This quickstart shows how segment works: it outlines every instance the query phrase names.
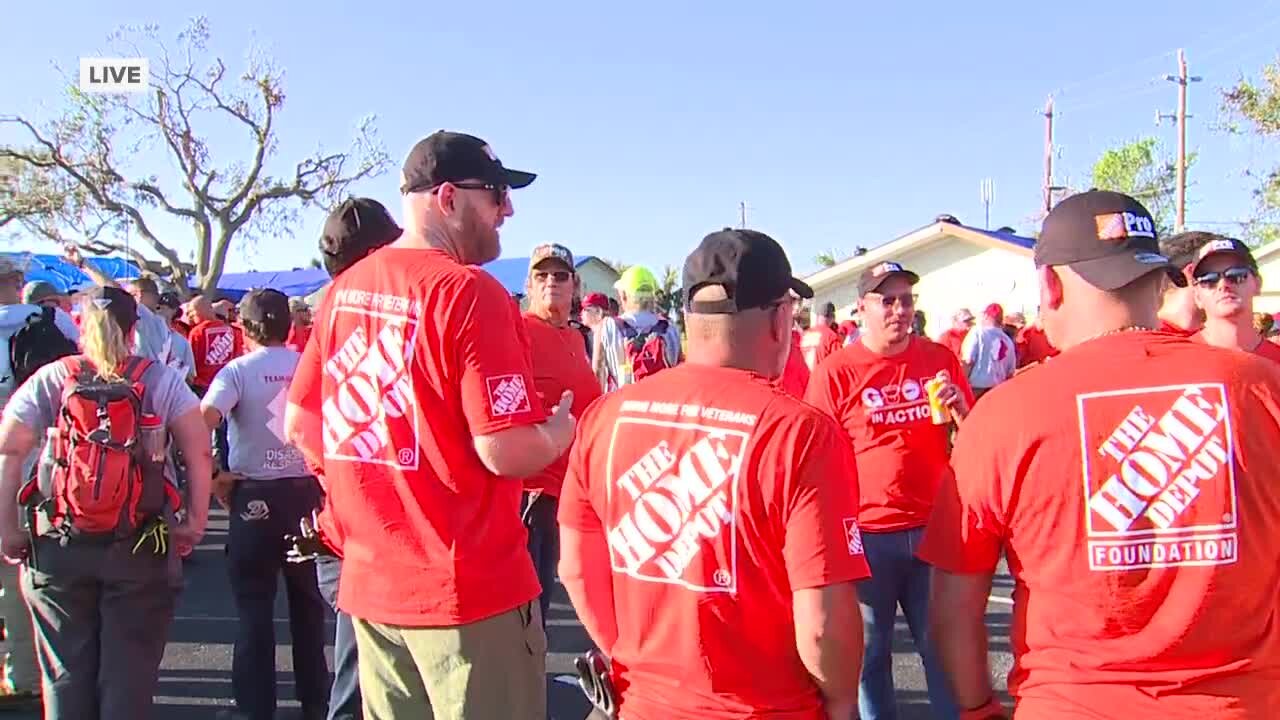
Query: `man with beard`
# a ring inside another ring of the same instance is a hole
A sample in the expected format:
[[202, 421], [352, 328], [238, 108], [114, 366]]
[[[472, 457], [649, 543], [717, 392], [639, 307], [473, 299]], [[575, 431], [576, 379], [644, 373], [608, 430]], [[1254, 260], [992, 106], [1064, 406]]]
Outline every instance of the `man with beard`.
[[521, 482], [562, 456], [573, 440], [572, 393], [564, 394], [551, 417], [536, 396], [528, 349], [520, 334], [493, 330], [522, 325], [508, 292], [480, 266], [500, 255], [499, 228], [513, 213], [509, 190], [530, 185], [535, 175], [506, 169], [483, 139], [440, 130], [413, 146], [402, 172], [404, 234], [335, 278], [320, 305], [311, 340], [320, 362], [299, 365], [289, 399], [305, 417], [301, 424], [321, 431], [295, 434], [306, 457], [320, 457], [335, 518], [343, 533], [338, 606], [354, 618], [365, 719], [378, 720], [420, 717], [429, 704], [435, 719], [492, 718], [541, 720], [546, 714], [545, 642], [538, 601], [540, 588], [520, 518]]
[[866, 720], [896, 718], [892, 655], [895, 620], [901, 606], [924, 668], [934, 719], [949, 720], [956, 718], [956, 708], [927, 631], [930, 568], [915, 556], [939, 486], [950, 476], [949, 455], [950, 419], [938, 423], [932, 416], [927, 385], [945, 371], [947, 378], [937, 397], [955, 419], [963, 419], [975, 400], [955, 355], [945, 347], [911, 332], [918, 276], [895, 262], [883, 262], [865, 271], [859, 281], [858, 311], [864, 327], [859, 341], [834, 353], [810, 378], [806, 400], [834, 417], [844, 428], [854, 451], [861, 503], [857, 519], [872, 577], [857, 584], [866, 638], [859, 694], [860, 717]]
[[1248, 247], [1237, 239], [1223, 237], [1210, 241], [1201, 248], [1197, 262], [1192, 266], [1191, 273], [1196, 304], [1205, 314], [1204, 326], [1192, 339], [1213, 346], [1253, 352], [1280, 362], [1280, 346], [1267, 341], [1255, 326], [1253, 308], [1254, 299], [1261, 293], [1261, 282], [1256, 261]]

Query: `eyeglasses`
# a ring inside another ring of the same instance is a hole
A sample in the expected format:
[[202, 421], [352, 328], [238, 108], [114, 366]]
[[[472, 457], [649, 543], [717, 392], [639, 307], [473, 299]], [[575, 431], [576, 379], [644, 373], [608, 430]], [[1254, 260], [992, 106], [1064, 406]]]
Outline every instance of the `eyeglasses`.
[[[505, 185], [499, 185], [486, 183], [452, 182], [452, 185], [457, 188], [471, 190], [487, 190], [491, 192], [495, 203], [500, 206], [504, 205], [509, 191], [509, 187]], [[433, 193], [439, 190], [440, 184], [431, 189]]]
[[1193, 278], [1196, 285], [1203, 288], [1215, 288], [1223, 278], [1231, 285], [1241, 285], [1252, 275], [1252, 269], [1244, 267], [1234, 267], [1221, 271], [1207, 272]]
[[904, 308], [913, 308], [918, 298], [916, 294], [905, 293], [900, 295], [879, 295], [880, 301], [884, 308], [892, 308], [895, 304], [899, 304]]
[[570, 281], [573, 275], [571, 272], [562, 270], [552, 271], [544, 271], [540, 270], [533, 273], [534, 279], [540, 282], [546, 282], [548, 278], [552, 278], [559, 283], [566, 283]]

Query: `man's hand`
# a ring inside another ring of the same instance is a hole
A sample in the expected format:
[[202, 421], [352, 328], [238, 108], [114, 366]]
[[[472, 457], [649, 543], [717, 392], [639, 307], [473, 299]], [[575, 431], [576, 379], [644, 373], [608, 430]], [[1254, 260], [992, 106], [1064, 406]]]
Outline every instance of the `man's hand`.
[[336, 557], [336, 553], [328, 546], [323, 537], [318, 531], [318, 513], [313, 510], [309, 518], [305, 517], [300, 520], [298, 535], [287, 534], [284, 538], [288, 546], [286, 553], [286, 560], [291, 563], [301, 563], [311, 561], [323, 557]]
[[939, 402], [951, 410], [954, 415], [960, 419], [966, 417], [970, 409], [964, 394], [959, 387], [959, 386], [953, 383], [948, 383], [939, 390], [938, 395]]
[[543, 425], [543, 427], [561, 454], [567, 451], [573, 440], [576, 421], [571, 413], [574, 397], [573, 392], [566, 390], [562, 395], [559, 403], [554, 409], [551, 415]]
[[68, 243], [64, 247], [64, 256], [68, 262], [78, 268], [82, 268], [85, 263], [83, 256], [78, 246]]
[[245, 478], [241, 475], [226, 471], [219, 471], [213, 480], [212, 492], [219, 504], [226, 510], [230, 511], [230, 496], [237, 482]]

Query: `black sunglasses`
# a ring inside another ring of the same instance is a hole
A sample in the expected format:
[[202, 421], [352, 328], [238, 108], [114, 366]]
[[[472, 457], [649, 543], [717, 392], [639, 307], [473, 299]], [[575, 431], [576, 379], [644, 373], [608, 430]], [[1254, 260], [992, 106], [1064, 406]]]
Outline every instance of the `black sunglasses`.
[[1215, 288], [1223, 278], [1231, 285], [1239, 285], [1245, 282], [1252, 274], [1252, 269], [1245, 267], [1233, 267], [1222, 271], [1207, 272], [1194, 277], [1194, 283], [1203, 288]]
[[891, 308], [896, 304], [900, 304], [905, 308], [913, 308], [918, 298], [917, 294], [906, 293], [899, 295], [879, 295], [880, 301], [884, 308]]
[[533, 277], [540, 282], [544, 282], [549, 278], [554, 278], [555, 282], [566, 283], [572, 279], [572, 273], [564, 270], [548, 271], [538, 270], [533, 273]]
[[[500, 206], [504, 205], [509, 189], [508, 185], [503, 185], [487, 183], [452, 182], [453, 186], [460, 189], [477, 190], [488, 190], [492, 194], [495, 204]], [[433, 193], [438, 190], [440, 186], [438, 185], [431, 189]]]

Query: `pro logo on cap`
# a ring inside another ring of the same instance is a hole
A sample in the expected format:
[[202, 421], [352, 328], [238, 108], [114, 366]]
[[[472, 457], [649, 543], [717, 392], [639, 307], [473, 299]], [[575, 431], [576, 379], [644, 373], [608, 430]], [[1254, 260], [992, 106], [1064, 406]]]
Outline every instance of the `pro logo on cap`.
[[877, 266], [872, 271], [872, 277], [880, 277], [895, 272], [904, 272], [903, 267], [897, 263], [893, 262], [884, 262]]
[[1153, 222], [1149, 217], [1128, 212], [1118, 212], [1095, 216], [1098, 239], [1118, 243], [1129, 238], [1138, 237], [1155, 239], [1156, 235]]
[[1225, 239], [1221, 239], [1212, 241], [1203, 246], [1200, 253], [1200, 258], [1203, 258], [1214, 252], [1234, 252], [1236, 249], [1235, 245], [1231, 240]]

